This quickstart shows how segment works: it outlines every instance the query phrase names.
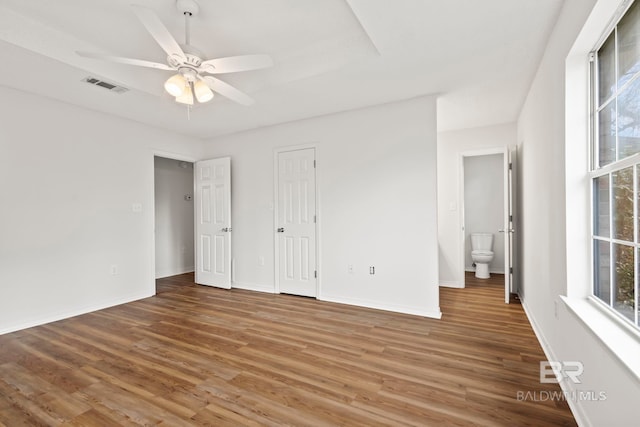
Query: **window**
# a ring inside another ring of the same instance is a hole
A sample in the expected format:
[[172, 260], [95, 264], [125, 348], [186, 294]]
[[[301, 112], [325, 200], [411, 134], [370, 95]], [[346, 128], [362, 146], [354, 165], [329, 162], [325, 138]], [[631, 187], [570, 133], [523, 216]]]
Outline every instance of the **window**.
[[593, 136], [591, 178], [592, 182], [593, 256], [593, 295], [621, 317], [640, 328], [640, 322], [638, 305], [640, 262], [640, 224], [638, 220], [640, 207], [640, 1], [636, 1], [630, 7], [594, 54], [593, 68], [592, 112]]

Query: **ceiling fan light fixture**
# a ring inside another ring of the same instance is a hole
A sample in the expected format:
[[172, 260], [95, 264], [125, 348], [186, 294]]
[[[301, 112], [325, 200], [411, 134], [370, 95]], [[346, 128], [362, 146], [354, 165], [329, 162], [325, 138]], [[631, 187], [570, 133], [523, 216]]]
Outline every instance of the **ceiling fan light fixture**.
[[199, 80], [194, 83], [194, 89], [195, 95], [199, 103], [205, 103], [213, 99], [214, 95], [213, 91], [209, 88], [207, 84], [201, 80]]
[[192, 106], [194, 103], [194, 99], [192, 91], [189, 85], [185, 85], [187, 86], [184, 86], [184, 90], [183, 94], [180, 95], [175, 97], [176, 102]]
[[170, 94], [175, 97], [179, 97], [183, 95], [187, 86], [186, 81], [183, 76], [179, 74], [175, 74], [168, 79], [167, 80], [164, 85], [165, 90]]

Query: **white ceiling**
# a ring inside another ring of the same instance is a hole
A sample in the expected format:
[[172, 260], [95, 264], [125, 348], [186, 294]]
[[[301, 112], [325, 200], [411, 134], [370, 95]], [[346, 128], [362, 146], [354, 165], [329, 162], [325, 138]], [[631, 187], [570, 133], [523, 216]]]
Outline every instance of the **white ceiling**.
[[[274, 68], [217, 76], [253, 97], [257, 103], [247, 108], [217, 95], [209, 104], [196, 105], [187, 118], [186, 107], [176, 103], [161, 87], [171, 72], [112, 63], [80, 57], [74, 51], [81, 50], [166, 63], [166, 56], [129, 8], [130, 2], [153, 9], [180, 44], [184, 42], [184, 18], [176, 9], [174, 0], [0, 0], [0, 52], [5, 64], [0, 70], [0, 84], [199, 138], [207, 138], [238, 131], [429, 94], [438, 94], [438, 127], [439, 131], [515, 122], [563, 0], [199, 0], [201, 12], [191, 22], [191, 44], [201, 50], [207, 59], [226, 56], [267, 53], [275, 60]], [[116, 94], [80, 81], [90, 75], [131, 88], [125, 94]]]

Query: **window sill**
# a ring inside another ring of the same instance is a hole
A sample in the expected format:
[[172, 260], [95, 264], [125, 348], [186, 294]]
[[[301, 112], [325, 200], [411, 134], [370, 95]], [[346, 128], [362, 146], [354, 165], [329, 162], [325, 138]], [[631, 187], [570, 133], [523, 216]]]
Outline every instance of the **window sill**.
[[615, 315], [607, 312], [607, 309], [603, 307], [598, 303], [589, 299], [577, 299], [561, 296], [561, 298], [566, 305], [577, 317], [613, 354], [640, 382], [640, 359], [638, 356], [640, 353], [640, 333], [631, 326], [626, 324], [622, 319], [617, 319]]

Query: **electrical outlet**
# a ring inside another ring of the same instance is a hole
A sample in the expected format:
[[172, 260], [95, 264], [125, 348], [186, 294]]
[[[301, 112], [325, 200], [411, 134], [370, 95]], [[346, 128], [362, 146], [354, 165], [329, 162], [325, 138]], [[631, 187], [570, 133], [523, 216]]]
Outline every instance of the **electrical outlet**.
[[348, 267], [348, 273], [350, 274], [354, 274], [354, 271], [353, 264], [349, 264]]
[[110, 266], [110, 274], [113, 275], [117, 275], [118, 273], [118, 265], [114, 264]]
[[137, 213], [141, 213], [142, 211], [142, 204], [140, 203], [133, 203], [132, 206], [132, 212]]
[[374, 266], [370, 266], [369, 271], [369, 272], [371, 275], [375, 274], [375, 268]]

